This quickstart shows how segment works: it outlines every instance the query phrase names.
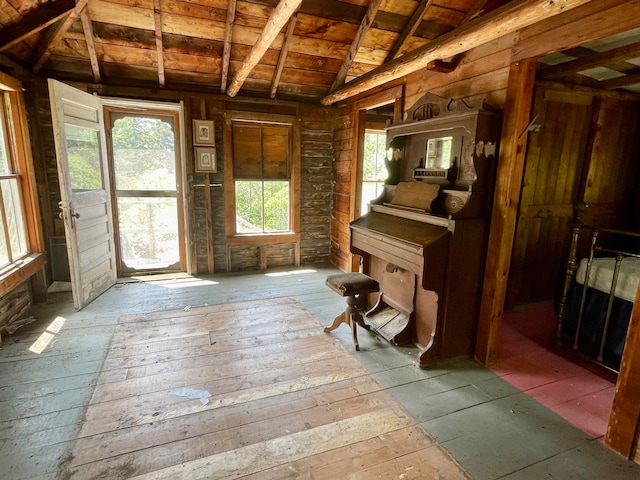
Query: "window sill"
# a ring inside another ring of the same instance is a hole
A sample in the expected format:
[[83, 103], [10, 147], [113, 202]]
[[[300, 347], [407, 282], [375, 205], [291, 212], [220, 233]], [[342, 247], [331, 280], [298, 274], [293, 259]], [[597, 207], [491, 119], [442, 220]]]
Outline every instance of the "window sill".
[[39, 269], [43, 267], [46, 261], [46, 257], [44, 253], [35, 253], [26, 256], [8, 268], [0, 274], [0, 296], [5, 294], [34, 275]]
[[300, 241], [300, 234], [293, 232], [291, 233], [267, 234], [239, 234], [227, 237], [227, 245], [261, 245], [279, 243], [292, 243]]

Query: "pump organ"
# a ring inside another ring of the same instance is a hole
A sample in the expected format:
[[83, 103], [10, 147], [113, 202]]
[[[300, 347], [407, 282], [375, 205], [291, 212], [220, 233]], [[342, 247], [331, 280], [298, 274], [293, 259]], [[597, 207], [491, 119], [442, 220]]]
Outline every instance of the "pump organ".
[[400, 178], [398, 185], [386, 185], [383, 195], [370, 204], [368, 213], [351, 222], [351, 252], [361, 256], [362, 271], [380, 282], [380, 293], [369, 294], [368, 303], [372, 307], [366, 315], [366, 324], [386, 339], [397, 345], [417, 345], [420, 349], [416, 361], [421, 367], [438, 360], [472, 355], [474, 347], [485, 262], [496, 161], [496, 144], [500, 129], [499, 113], [481, 104], [474, 105], [427, 95], [409, 113], [408, 120], [387, 128], [387, 145], [394, 151], [394, 158], [388, 162], [399, 162]]

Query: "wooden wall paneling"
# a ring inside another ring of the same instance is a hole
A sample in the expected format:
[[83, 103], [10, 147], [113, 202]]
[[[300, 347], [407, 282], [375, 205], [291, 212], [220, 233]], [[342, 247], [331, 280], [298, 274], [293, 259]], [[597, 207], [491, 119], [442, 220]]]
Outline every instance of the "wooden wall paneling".
[[496, 184], [485, 273], [475, 354], [477, 359], [485, 365], [494, 363], [497, 357], [497, 348], [500, 341], [500, 331], [506, 294], [509, 269], [515, 232], [515, 227], [523, 174], [526, 139], [527, 135], [526, 130], [530, 120], [535, 74], [535, 59], [529, 59], [511, 64], [507, 90], [507, 101], [505, 108], [501, 138]]
[[[638, 164], [635, 160], [638, 147], [640, 146], [637, 133], [640, 116], [636, 102], [621, 102], [614, 99], [603, 98], [598, 102], [599, 108], [595, 115], [594, 128], [589, 167], [586, 178], [583, 197], [585, 202], [591, 206], [588, 213], [594, 223], [599, 226], [620, 227], [620, 222], [624, 220], [624, 212], [630, 208], [634, 200], [634, 191], [640, 171]], [[612, 213], [610, 208], [599, 212], [592, 207], [606, 204], [615, 205]]]
[[529, 136], [518, 221], [511, 265], [506, 306], [510, 308], [518, 304], [554, 299], [557, 282], [560, 278], [562, 261], [568, 237], [566, 223], [572, 218], [572, 205], [579, 200], [579, 188], [591, 116], [591, 95], [582, 94], [574, 95], [563, 87], [556, 89], [539, 85], [536, 91], [531, 123], [539, 126], [539, 130], [531, 132]]
[[331, 231], [331, 262], [342, 270], [347, 271], [349, 267], [348, 243], [344, 244], [344, 237], [345, 227], [348, 231], [349, 200], [348, 191], [350, 184], [349, 172], [352, 143], [352, 116], [353, 107], [349, 105], [342, 108], [336, 120], [333, 137], [334, 160], [332, 166], [334, 180]]

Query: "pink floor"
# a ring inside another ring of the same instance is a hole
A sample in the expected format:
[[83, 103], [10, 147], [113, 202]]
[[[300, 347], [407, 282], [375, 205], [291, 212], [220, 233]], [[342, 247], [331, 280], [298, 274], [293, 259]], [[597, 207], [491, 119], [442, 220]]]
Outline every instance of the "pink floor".
[[593, 437], [602, 439], [605, 434], [614, 395], [615, 381], [610, 374], [605, 378], [580, 365], [566, 359], [550, 350], [549, 337], [555, 325], [553, 305], [543, 305], [521, 311], [505, 313], [502, 331], [502, 339], [498, 362], [491, 367], [492, 371], [511, 384], [529, 395]]

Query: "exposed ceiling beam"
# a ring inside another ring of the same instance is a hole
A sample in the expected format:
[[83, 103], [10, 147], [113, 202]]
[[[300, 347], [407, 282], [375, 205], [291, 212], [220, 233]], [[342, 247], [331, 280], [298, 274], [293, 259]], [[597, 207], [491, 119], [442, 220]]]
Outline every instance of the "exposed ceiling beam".
[[227, 88], [228, 74], [229, 70], [233, 27], [235, 19], [236, 0], [229, 0], [227, 10], [226, 27], [221, 70], [222, 75], [221, 78], [221, 92], [225, 93]]
[[593, 0], [513, 0], [505, 5], [454, 30], [417, 49], [380, 66], [348, 83], [343, 87], [325, 97], [322, 101], [322, 105], [329, 105], [354, 96], [391, 81], [399, 79], [411, 73], [424, 68], [434, 60], [450, 57], [467, 51], [495, 39], [569, 10], [588, 3]]
[[75, 5], [75, 0], [57, 0], [59, 1], [42, 4], [18, 22], [0, 30], [2, 34], [2, 40], [0, 43], [0, 52], [8, 49], [25, 39], [51, 25], [70, 13], [73, 9]]
[[13, 70], [12, 75], [21, 79], [26, 79], [30, 80], [35, 79], [39, 79], [39, 77], [33, 74], [19, 63], [8, 57], [4, 54], [0, 53], [0, 65], [3, 65]]
[[285, 63], [286, 58], [297, 20], [297, 13], [296, 11], [289, 21], [283, 44], [280, 53], [270, 92], [270, 98], [275, 98], [282, 71]]
[[161, 15], [160, 0], [153, 0], [155, 31], [155, 39], [157, 55], [157, 62], [159, 85], [161, 87], [165, 87], [166, 80], [165, 80], [164, 57], [164, 52], [162, 36], [162, 20]]
[[385, 63], [394, 59], [406, 44], [408, 40], [415, 32], [427, 8], [432, 4], [433, 0], [421, 0], [416, 9], [410, 18], [400, 36], [385, 59]]
[[630, 75], [625, 75], [625, 76], [608, 80], [600, 81], [597, 85], [605, 89], [610, 90], [627, 87], [633, 85], [640, 84], [640, 74], [632, 74]]
[[268, 48], [290, 18], [300, 5], [303, 0], [280, 0], [250, 53], [234, 77], [228, 89], [227, 94], [232, 97], [236, 95], [249, 74], [261, 59]]
[[[463, 26], [469, 22], [480, 16], [484, 13], [484, 9], [489, 0], [475, 0], [475, 1], [457, 26], [458, 28]], [[449, 65], [452, 72], [457, 67], [463, 55], [462, 53], [453, 56], [443, 61]]]
[[331, 92], [340, 86], [344, 84], [348, 71], [356, 55], [361, 43], [372, 24], [383, 0], [372, 0], [366, 13], [360, 24], [359, 28], [347, 54], [338, 72], [330, 89]]
[[594, 52], [586, 57], [543, 68], [539, 74], [540, 78], [546, 80], [557, 79], [567, 75], [571, 75], [580, 71], [599, 66], [612, 64], [640, 56], [640, 43], [636, 43], [602, 52]]
[[94, 81], [97, 84], [101, 83], [101, 76], [95, 45], [92, 23], [89, 15], [88, 8], [85, 7], [80, 16], [83, 28], [85, 40], [87, 45]]
[[32, 71], [37, 73], [49, 57], [51, 55], [50, 51], [51, 47], [57, 43], [65, 34], [71, 25], [79, 16], [86, 5], [88, 0], [76, 0], [75, 6], [68, 15], [50, 27], [46, 37], [36, 52], [33, 57], [34, 61]]

